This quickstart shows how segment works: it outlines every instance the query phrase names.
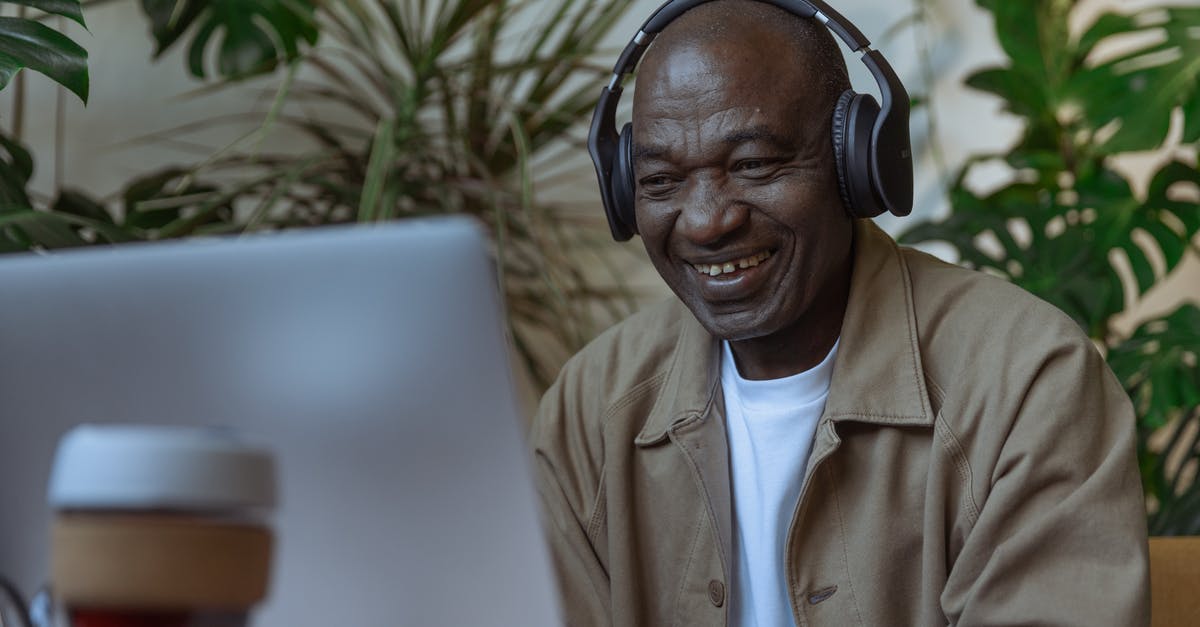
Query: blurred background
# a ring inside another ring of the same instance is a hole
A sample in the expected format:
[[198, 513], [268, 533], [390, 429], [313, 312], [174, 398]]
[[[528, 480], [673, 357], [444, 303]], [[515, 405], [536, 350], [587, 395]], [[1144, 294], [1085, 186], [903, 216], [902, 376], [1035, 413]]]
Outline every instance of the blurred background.
[[[640, 242], [612, 243], [583, 144], [593, 105], [619, 51], [659, 2], [564, 0], [24, 0], [0, 3], [0, 76], [10, 79], [0, 92], [0, 253], [247, 232], [445, 213], [472, 213], [488, 225], [507, 298], [521, 384], [531, 400], [551, 381], [564, 360], [601, 330], [643, 304], [669, 295], [642, 254]], [[917, 181], [914, 215], [877, 221], [897, 238], [947, 259], [1007, 278], [1065, 310], [1090, 334], [1130, 393], [1139, 416], [1140, 455], [1153, 533], [1200, 535], [1200, 367], [1200, 192], [1196, 150], [1200, 128], [1200, 0], [837, 0], [831, 5], [857, 25], [890, 60], [910, 91]], [[861, 64], [849, 55], [856, 89], [877, 93]]]

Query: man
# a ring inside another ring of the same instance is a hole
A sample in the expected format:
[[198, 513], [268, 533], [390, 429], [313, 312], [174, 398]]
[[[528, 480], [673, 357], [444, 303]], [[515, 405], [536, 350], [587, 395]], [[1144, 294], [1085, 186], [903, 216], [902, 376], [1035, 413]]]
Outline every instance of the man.
[[1146, 534], [1130, 403], [1093, 346], [1069, 318], [1012, 285], [900, 248], [868, 220], [852, 220], [842, 203], [829, 128], [835, 101], [849, 83], [837, 48], [826, 28], [763, 3], [725, 0], [693, 7], [666, 27], [649, 48], [638, 72], [632, 130], [637, 230], [656, 269], [679, 298], [630, 317], [573, 357], [542, 401], [533, 432], [540, 489], [570, 625], [1145, 625], [1148, 614]]

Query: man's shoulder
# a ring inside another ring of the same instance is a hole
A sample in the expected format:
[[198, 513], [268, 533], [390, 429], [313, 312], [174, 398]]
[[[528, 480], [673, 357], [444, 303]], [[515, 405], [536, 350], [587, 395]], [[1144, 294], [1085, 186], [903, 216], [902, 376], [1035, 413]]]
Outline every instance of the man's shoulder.
[[619, 397], [622, 393], [664, 373], [679, 342], [682, 328], [691, 314], [679, 300], [672, 296], [637, 312], [603, 332], [591, 341], [565, 364], [559, 376], [559, 380], [587, 380], [592, 392], [611, 399]]
[[600, 334], [566, 362], [554, 383], [543, 397], [535, 423], [571, 421], [593, 423], [589, 426], [578, 424], [586, 431], [593, 431], [615, 409], [627, 404], [636, 396], [651, 396], [665, 378], [680, 341], [684, 325], [696, 322], [684, 305], [672, 297], [641, 310]]
[[1070, 353], [1088, 358], [1098, 357], [1094, 345], [1076, 322], [1059, 309], [1009, 281], [988, 274], [947, 263], [920, 251], [900, 248], [911, 282], [920, 351], [927, 377], [944, 389], [959, 385], [978, 385], [982, 381], [1025, 379], [1036, 376], [1043, 364], [1055, 356]]
[[[677, 300], [673, 298], [642, 310], [600, 334], [566, 363], [555, 381], [543, 396], [533, 421], [530, 437], [534, 450], [559, 468], [558, 472], [571, 477], [598, 477], [605, 458], [605, 441], [610, 437], [630, 442], [645, 421], [670, 369], [690, 312]], [[576, 487], [585, 492], [581, 486], [592, 485], [586, 479]], [[588, 502], [588, 498], [579, 497], [579, 502]]]
[[1086, 336], [1074, 321], [1059, 309], [1013, 283], [989, 274], [948, 263], [921, 251], [902, 247], [901, 254], [907, 266], [912, 283], [913, 303], [919, 323], [945, 325], [959, 331], [973, 331], [993, 335], [998, 332], [1068, 337], [1073, 340], [1086, 340]]

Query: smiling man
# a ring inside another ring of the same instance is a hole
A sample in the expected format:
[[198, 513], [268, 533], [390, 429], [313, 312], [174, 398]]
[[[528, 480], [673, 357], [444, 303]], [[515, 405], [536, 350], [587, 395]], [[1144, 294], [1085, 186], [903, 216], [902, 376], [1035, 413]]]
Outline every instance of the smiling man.
[[684, 11], [657, 34], [638, 71], [629, 150], [635, 225], [654, 266], [678, 298], [638, 314], [605, 333], [569, 362], [541, 404], [533, 432], [540, 490], [570, 626], [755, 625], [1145, 625], [1148, 599], [1144, 514], [1129, 401], [1090, 342], [1067, 316], [1011, 285], [901, 248], [867, 219], [854, 219], [854, 195], [834, 151], [848, 79], [837, 45], [824, 25], [762, 2], [716, 0]]

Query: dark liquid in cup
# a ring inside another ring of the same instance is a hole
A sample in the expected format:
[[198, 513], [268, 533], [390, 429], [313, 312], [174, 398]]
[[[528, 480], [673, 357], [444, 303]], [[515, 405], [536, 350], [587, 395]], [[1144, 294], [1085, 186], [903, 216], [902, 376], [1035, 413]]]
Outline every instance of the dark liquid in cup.
[[247, 613], [176, 611], [135, 612], [122, 610], [102, 609], [72, 608], [69, 612], [71, 627], [245, 627], [247, 623]]

